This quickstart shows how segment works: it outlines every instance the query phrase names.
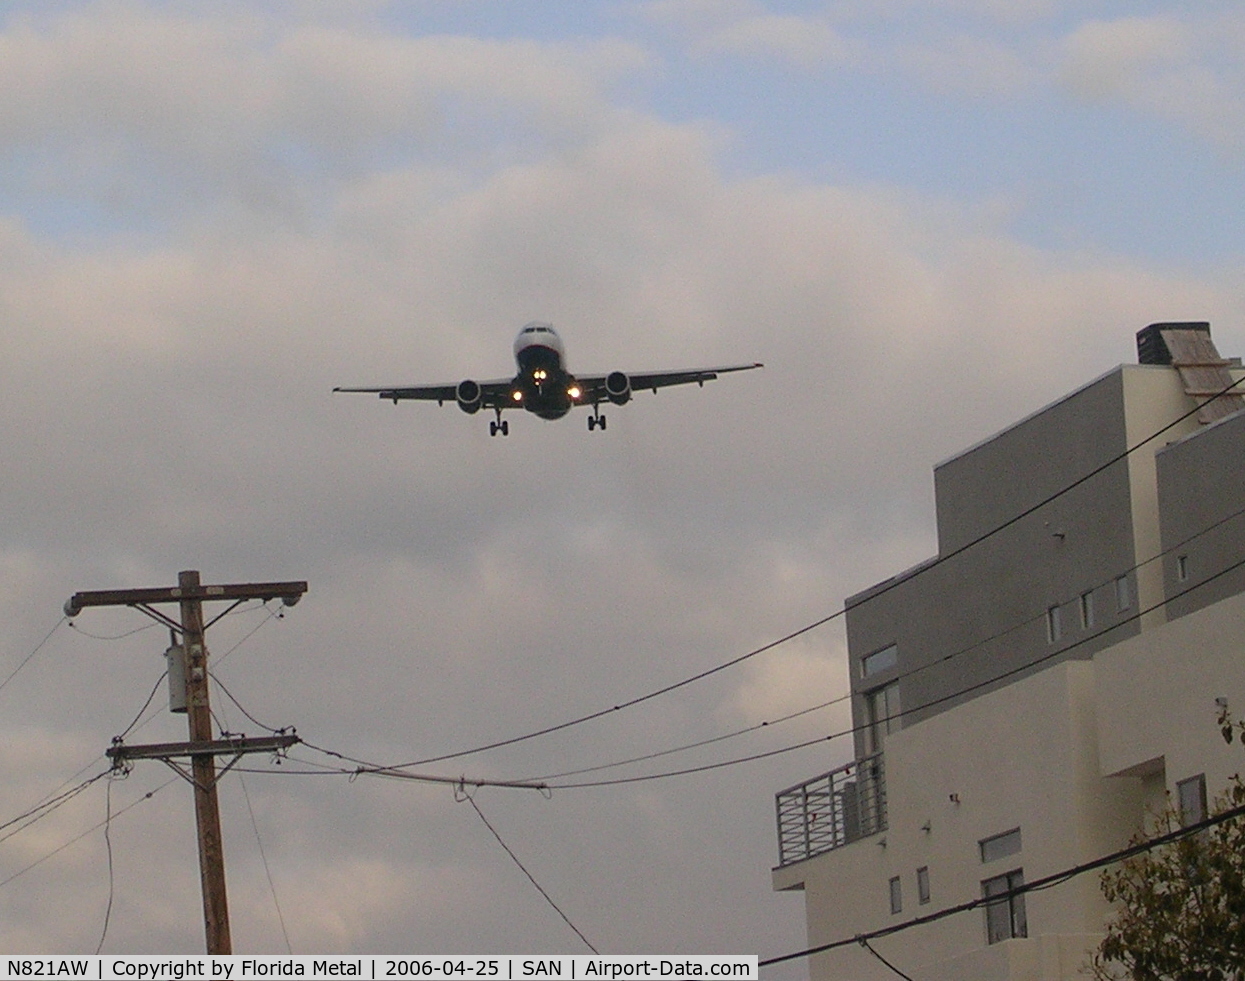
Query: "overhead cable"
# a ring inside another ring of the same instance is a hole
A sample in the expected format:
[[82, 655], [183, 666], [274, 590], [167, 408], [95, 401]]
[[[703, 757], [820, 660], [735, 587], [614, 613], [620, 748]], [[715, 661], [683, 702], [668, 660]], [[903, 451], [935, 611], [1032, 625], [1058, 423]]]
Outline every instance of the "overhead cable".
[[[4, 887], [26, 873], [87, 836], [105, 826], [105, 822], [101, 821], [4, 879], [0, 881], [0, 888]], [[109, 820], [114, 820], [146, 800], [150, 799], [156, 794], [180, 779], [177, 775], [152, 790], [148, 792], [111, 816]]]
[[[652, 753], [589, 767], [541, 776], [533, 779], [552, 780], [615, 768], [709, 745], [772, 726], [776, 726], [796, 718], [849, 700], [853, 693], [849, 691], [840, 696], [789, 714], [713, 737]], [[967, 646], [948, 653], [934, 661], [916, 666], [895, 675], [893, 680], [901, 681], [961, 657], [1043, 620], [1046, 615], [1044, 611], [998, 631]], [[1241, 508], [1221, 518], [1184, 539], [1134, 565], [1126, 571], [1134, 572], [1185, 547], [1191, 542], [1220, 526], [1245, 514], [1245, 508]], [[1095, 589], [1110, 584], [1117, 577], [1113, 576], [1094, 585]]]
[[35, 647], [0, 683], [0, 690], [4, 689], [22, 669], [47, 643], [60, 626], [70, 621], [63, 616], [48, 633]]
[[284, 619], [284, 607], [278, 607], [274, 610], [265, 603], [258, 607], [252, 607], [236, 612], [248, 612], [253, 609], [267, 609], [268, 615], [228, 649], [214, 658], [215, 664], [218, 668], [223, 662], [273, 619]]
[[915, 981], [910, 976], [899, 969], [875, 949], [871, 945], [867, 939], [862, 938], [858, 941], [862, 947], [876, 959], [879, 961], [893, 973], [906, 981]]
[[229, 690], [215, 673], [209, 669], [209, 676], [217, 685], [238, 710], [249, 720], [262, 729], [275, 734], [282, 734], [291, 731], [292, 727], [275, 728], [262, 723], [253, 716]]
[[[1101, 630], [981, 681], [887, 716], [877, 722], [893, 721], [957, 699], [1008, 678], [1025, 672], [1135, 621], [1165, 606], [1167, 602], [1181, 597], [1245, 565], [1244, 557], [1217, 573]], [[666, 772], [606, 780], [549, 784], [550, 790], [593, 788], [648, 781], [703, 772], [780, 755], [817, 744], [864, 731], [869, 725], [863, 724], [785, 747], [709, 764]]]
[[750, 726], [690, 743], [643, 755], [599, 765], [533, 778], [544, 781], [565, 778], [646, 761], [706, 746], [751, 733], [767, 727], [774, 727], [797, 718], [841, 703], [850, 699], [851, 693], [849, 692], [818, 704], [772, 719], [763, 721]]
[[104, 825], [104, 838], [107, 856], [108, 882], [108, 896], [101, 936], [96, 948], [95, 955], [101, 954], [108, 930], [113, 907], [115, 883], [114, 876], [113, 850], [111, 840], [111, 823], [112, 819], [111, 796], [112, 778], [106, 784], [106, 813]]
[[[868, 728], [865, 723], [815, 737], [793, 744], [715, 762], [660, 772], [608, 779], [559, 783], [546, 780], [495, 780], [412, 773], [402, 766], [383, 766], [304, 741], [303, 746], [334, 758], [354, 764], [353, 768], [324, 769], [324, 775], [338, 774], [352, 777], [368, 775], [432, 783], [536, 789], [547, 795], [555, 790], [584, 789], [616, 786], [697, 774], [774, 757], [853, 735]], [[1219, 572], [1113, 624], [1061, 647], [975, 683], [886, 716], [877, 722], [894, 721], [962, 697], [1027, 671], [1134, 622], [1163, 607], [1166, 603], [1184, 596], [1245, 565], [1244, 557]], [[265, 771], [250, 769], [241, 772], [282, 772], [287, 775], [314, 775], [298, 771]]]
[[399, 771], [376, 765], [361, 765], [349, 757], [302, 740], [300, 744], [305, 747], [343, 761], [356, 762], [354, 766], [334, 766], [303, 759], [287, 754], [284, 758], [300, 765], [315, 768], [311, 770], [299, 770], [286, 766], [276, 769], [237, 766], [232, 769], [240, 773], [271, 774], [283, 776], [344, 776], [352, 781], [360, 776], [370, 776], [415, 782], [448, 785], [455, 787], [469, 786], [474, 788], [489, 787], [538, 790], [547, 798], [551, 787], [540, 781], [479, 778], [462, 775], [453, 777], [449, 776], [413, 773], [405, 770]]
[[109, 642], [121, 640], [161, 625], [155, 622], [150, 622], [138, 627], [116, 635], [97, 635], [81, 628], [72, 620], [68, 620], [68, 626], [77, 633], [94, 640]]
[[594, 954], [599, 954], [598, 950], [584, 935], [533, 876], [484, 815], [472, 796], [463, 790], [457, 799], [469, 802], [477, 815], [500, 845], [546, 901], [589, 949]]
[[[589, 722], [635, 706], [705, 679], [782, 645], [842, 617], [846, 612], [846, 607], [841, 607], [834, 612], [772, 641], [729, 660], [678, 681], [603, 709], [521, 735], [491, 742], [468, 749], [438, 755], [394, 765], [395, 768], [424, 765], [463, 757], [511, 745], [547, 735]], [[923, 565], [903, 582], [907, 583], [971, 549], [1029, 516], [1127, 458], [1194, 415], [1203, 407], [1245, 382], [1244, 376], [1227, 385], [1173, 420], [1063, 487], [978, 536]], [[899, 581], [893, 580], [878, 588], [871, 598], [882, 595], [899, 585]]]
[[1117, 851], [987, 897], [983, 897], [871, 931], [775, 957], [759, 960], [759, 966], [765, 967], [896, 934], [917, 927], [989, 905], [998, 904], [1024, 894], [1052, 888], [1087, 872], [1093, 871], [1197, 834], [1207, 829], [1245, 816], [1245, 806], [1239, 806], [1203, 820], [1156, 837], [1137, 842]]
[[281, 905], [278, 898], [275, 885], [260, 833], [257, 821], [243, 775], [238, 772], [238, 777], [256, 840], [259, 852], [283, 938], [288, 954], [292, 955], [293, 951]]
[[46, 799], [26, 812], [0, 824], [0, 832], [19, 824], [20, 826], [0, 837], [0, 842], [7, 840], [66, 804], [95, 782], [109, 775], [112, 770], [106, 770], [84, 781], [69, 790]]

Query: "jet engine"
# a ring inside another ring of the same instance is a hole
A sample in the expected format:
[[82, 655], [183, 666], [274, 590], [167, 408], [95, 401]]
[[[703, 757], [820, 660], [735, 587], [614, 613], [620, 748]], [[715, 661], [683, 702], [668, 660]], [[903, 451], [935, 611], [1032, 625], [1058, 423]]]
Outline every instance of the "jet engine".
[[620, 371], [614, 371], [607, 375], [605, 382], [605, 390], [610, 401], [618, 405], [624, 404], [630, 400], [632, 394], [630, 380], [626, 374]]
[[480, 385], [472, 379], [465, 379], [456, 386], [455, 397], [458, 405], [463, 412], [470, 414], [478, 412], [481, 406], [482, 392]]

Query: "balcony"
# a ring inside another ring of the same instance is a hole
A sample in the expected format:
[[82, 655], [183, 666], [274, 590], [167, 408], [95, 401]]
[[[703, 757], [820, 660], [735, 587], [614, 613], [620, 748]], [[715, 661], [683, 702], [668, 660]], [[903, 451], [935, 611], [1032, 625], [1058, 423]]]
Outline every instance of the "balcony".
[[878, 753], [851, 763], [781, 792], [776, 797], [780, 868], [841, 847], [886, 829], [886, 796], [882, 753]]

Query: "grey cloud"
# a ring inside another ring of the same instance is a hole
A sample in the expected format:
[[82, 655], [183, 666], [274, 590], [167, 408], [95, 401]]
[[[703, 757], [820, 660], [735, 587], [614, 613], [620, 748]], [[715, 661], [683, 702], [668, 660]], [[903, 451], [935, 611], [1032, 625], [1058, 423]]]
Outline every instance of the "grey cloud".
[[[318, 203], [314, 220], [287, 223], [247, 207], [226, 187], [219, 205], [156, 236], [51, 234], [27, 223], [18, 203], [0, 231], [0, 448], [9, 464], [0, 494], [0, 609], [6, 614], [0, 668], [6, 674], [47, 632], [73, 590], [170, 583], [179, 568], [199, 567], [209, 581], [307, 578], [312, 591], [280, 621], [257, 609], [226, 618], [209, 635], [220, 678], [258, 720], [297, 727], [318, 745], [387, 763], [450, 752], [599, 710], [712, 666], [836, 610], [843, 596], [932, 552], [931, 464], [1130, 355], [1130, 333], [1150, 318], [1208, 316], [1224, 352], [1245, 350], [1244, 311], [1227, 275], [1171, 273], [1106, 255], [1050, 253], [1024, 246], [974, 209], [887, 189], [723, 176], [712, 131], [619, 110], [586, 121], [574, 141], [482, 165], [472, 149], [452, 148], [437, 162], [409, 152], [342, 178], [301, 172], [298, 191]], [[480, 804], [581, 927], [606, 950], [793, 950], [805, 936], [799, 907], [769, 892], [773, 792], [839, 762], [831, 746], [671, 781], [535, 797], [482, 790]], [[574, 940], [450, 791], [363, 778], [247, 775], [247, 786], [297, 950], [573, 950]], [[137, 711], [162, 670], [163, 630], [102, 642], [143, 623], [134, 612], [95, 612], [62, 629], [1, 694], [6, 745], [44, 744], [42, 756], [0, 755], [6, 815], [94, 760]], [[781, 653], [580, 729], [436, 768], [439, 773], [513, 777], [587, 766], [707, 738], [796, 706], [791, 689], [833, 684], [843, 636], [829, 627]], [[513, 331], [536, 316], [559, 325], [575, 369], [630, 369], [763, 359], [765, 370], [611, 406], [608, 433], [519, 416], [503, 441], [457, 409], [330, 394], [332, 385], [429, 381], [507, 373]], [[117, 819], [118, 904], [107, 950], [197, 950], [201, 945], [188, 794], [178, 783]], [[95, 949], [105, 897], [103, 842], [96, 833], [0, 894], [0, 943], [8, 949]], [[224, 785], [227, 865], [239, 912], [239, 949], [282, 950], [241, 789]], [[19, 855], [0, 851], [0, 880], [40, 849], [103, 818], [96, 788]], [[726, 744], [741, 756], [839, 724], [833, 713]], [[167, 777], [152, 763], [113, 787], [117, 808], [138, 801]], [[331, 65], [308, 70], [344, 102], [384, 102], [384, 94], [352, 94]], [[154, 718], [134, 739], [182, 738], [157, 693]], [[557, 74], [562, 50], [534, 49], [533, 85]], [[253, 728], [218, 688], [213, 696], [229, 726]], [[711, 763], [728, 755], [710, 747], [660, 764]], [[416, 135], [422, 122], [398, 109], [393, 126]], [[488, 46], [440, 47], [468, 63]], [[244, 141], [246, 119], [223, 124], [229, 140]], [[469, 63], [445, 71], [487, 86]], [[259, 60], [284, 58], [274, 45], [248, 49]]]

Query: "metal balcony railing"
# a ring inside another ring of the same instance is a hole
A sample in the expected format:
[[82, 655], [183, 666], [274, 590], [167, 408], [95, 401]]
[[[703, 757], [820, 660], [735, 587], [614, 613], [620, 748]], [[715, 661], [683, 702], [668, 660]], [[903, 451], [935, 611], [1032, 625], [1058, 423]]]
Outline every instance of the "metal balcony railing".
[[776, 794], [776, 802], [780, 867], [824, 853], [886, 829], [886, 796], [882, 753], [851, 763]]

